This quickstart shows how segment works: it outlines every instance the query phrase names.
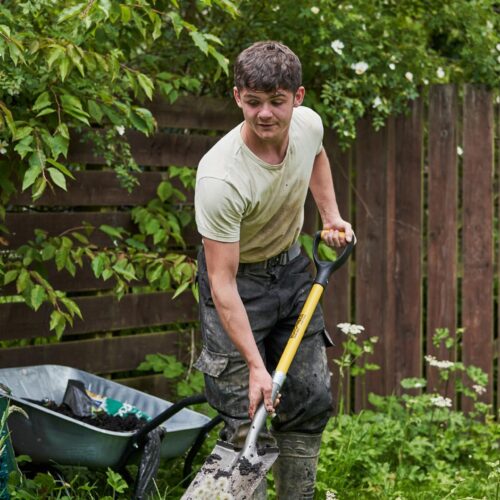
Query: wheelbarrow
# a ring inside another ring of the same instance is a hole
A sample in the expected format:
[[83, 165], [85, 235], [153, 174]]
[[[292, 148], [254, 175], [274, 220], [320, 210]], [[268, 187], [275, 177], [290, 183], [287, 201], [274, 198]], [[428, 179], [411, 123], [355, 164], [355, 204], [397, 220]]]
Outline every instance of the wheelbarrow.
[[[221, 421], [220, 416], [213, 419], [187, 408], [191, 405], [206, 402], [204, 395], [188, 397], [174, 404], [123, 385], [71, 367], [56, 365], [38, 365], [25, 367], [0, 369], [0, 383], [11, 391], [4, 395], [28, 414], [28, 418], [16, 412], [11, 415], [8, 422], [13, 446], [16, 453], [30, 456], [33, 464], [52, 466], [61, 465], [84, 466], [90, 468], [111, 468], [123, 472], [126, 465], [138, 459], [151, 431], [160, 428], [162, 435], [158, 460], [180, 457], [189, 450], [184, 466], [185, 477], [189, 476], [193, 460], [209, 431]], [[118, 432], [102, 429], [54, 411], [34, 402], [48, 399], [58, 404], [62, 403], [68, 380], [79, 380], [91, 391], [131, 405], [152, 418], [136, 432]]]

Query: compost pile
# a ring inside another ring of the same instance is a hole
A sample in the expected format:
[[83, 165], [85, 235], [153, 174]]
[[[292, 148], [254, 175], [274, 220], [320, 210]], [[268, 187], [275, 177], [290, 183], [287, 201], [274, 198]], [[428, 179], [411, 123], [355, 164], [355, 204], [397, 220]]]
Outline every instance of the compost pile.
[[101, 429], [119, 432], [129, 432], [138, 430], [148, 422], [134, 415], [119, 416], [117, 415], [110, 415], [104, 412], [97, 412], [91, 415], [85, 416], [76, 415], [69, 406], [63, 403], [58, 405], [53, 401], [45, 401], [39, 403], [46, 408], [69, 417]]
[[48, 409], [98, 428], [118, 432], [129, 432], [138, 430], [147, 423], [148, 416], [130, 404], [121, 402], [101, 395], [96, 394], [87, 389], [82, 381], [70, 379], [67, 384], [63, 400], [60, 405], [54, 401], [47, 398], [42, 401], [31, 401]]

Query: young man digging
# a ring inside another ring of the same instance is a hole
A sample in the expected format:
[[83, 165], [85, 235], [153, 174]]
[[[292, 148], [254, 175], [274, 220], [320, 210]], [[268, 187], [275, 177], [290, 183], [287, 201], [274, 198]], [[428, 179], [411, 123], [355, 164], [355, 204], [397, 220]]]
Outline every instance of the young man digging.
[[[312, 281], [308, 271], [308, 259], [301, 255], [297, 241], [303, 222], [305, 198], [310, 187], [322, 220], [323, 228], [331, 230], [325, 238], [327, 244], [337, 247], [345, 245], [353, 236], [351, 225], [340, 216], [336, 201], [329, 163], [322, 144], [323, 129], [320, 117], [310, 109], [301, 106], [305, 91], [301, 83], [302, 74], [300, 61], [288, 47], [273, 40], [255, 43], [239, 55], [234, 66], [234, 97], [243, 114], [244, 122], [224, 136], [201, 160], [198, 170], [195, 194], [196, 223], [204, 243], [199, 255], [200, 313], [203, 344], [203, 350], [195, 366], [205, 374], [206, 392], [209, 402], [224, 418], [225, 425], [220, 435], [222, 440], [241, 448], [258, 404], [263, 400], [268, 411], [274, 413], [271, 376], [307, 297]], [[270, 433], [261, 437], [277, 443], [281, 454], [273, 467], [278, 499], [313, 499], [321, 436], [331, 412], [330, 378], [325, 349], [330, 342], [324, 328], [322, 312], [319, 307], [313, 316], [286, 380]], [[265, 480], [253, 498], [265, 498]]]

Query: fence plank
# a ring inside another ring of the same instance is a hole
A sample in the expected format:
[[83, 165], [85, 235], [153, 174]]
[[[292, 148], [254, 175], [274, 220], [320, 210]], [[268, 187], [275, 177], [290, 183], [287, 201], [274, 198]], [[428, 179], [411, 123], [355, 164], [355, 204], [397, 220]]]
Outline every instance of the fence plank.
[[395, 233], [393, 287], [396, 305], [395, 312], [395, 344], [392, 350], [395, 361], [395, 372], [394, 387], [396, 394], [401, 391], [401, 380], [408, 377], [419, 377], [422, 373], [422, 305], [421, 296], [422, 274], [421, 256], [422, 220], [422, 183], [423, 137], [422, 102], [419, 98], [410, 104], [412, 114], [397, 117], [395, 124], [395, 176], [394, 180], [395, 212]]
[[156, 196], [156, 188], [161, 181], [167, 178], [167, 172], [146, 172], [135, 174], [140, 184], [130, 192], [122, 188], [115, 172], [109, 171], [83, 171], [74, 173], [75, 180], [68, 179], [67, 183], [68, 191], [59, 190], [53, 191], [48, 189], [41, 198], [33, 202], [29, 191], [21, 193], [8, 202], [15, 206], [62, 206], [66, 207], [85, 206], [131, 206], [145, 204]]
[[13, 367], [29, 366], [39, 364], [55, 364], [69, 366], [93, 373], [105, 374], [135, 370], [144, 359], [147, 354], [160, 353], [166, 353], [173, 354], [181, 351], [182, 336], [178, 333], [154, 333], [87, 340], [83, 340], [25, 347], [18, 347], [0, 350], [0, 367], [4, 368]]
[[222, 98], [214, 98], [206, 96], [200, 97], [190, 96], [188, 97], [180, 97], [172, 104], [168, 103], [164, 98], [155, 98], [149, 108], [157, 120], [159, 127], [181, 128], [192, 129], [203, 129], [221, 131], [228, 131], [242, 121], [242, 114], [232, 97]]
[[[341, 356], [343, 351], [342, 344], [344, 340], [336, 327], [338, 323], [351, 321], [351, 296], [350, 277], [352, 262], [350, 258], [347, 263], [335, 273], [325, 291], [323, 299], [323, 305], [326, 327], [334, 341], [335, 346], [328, 350], [330, 371], [332, 372], [332, 391], [334, 399], [335, 411], [337, 410], [340, 396], [338, 390], [340, 381], [342, 382], [344, 407], [346, 411], [350, 411], [350, 381], [348, 377], [339, 381], [339, 367], [333, 361]], [[330, 131], [325, 131], [324, 146], [329, 157], [338, 206], [341, 214], [345, 220], [352, 222], [350, 206], [351, 200], [351, 151], [344, 151], [340, 149], [336, 136]]]
[[[129, 130], [125, 135], [131, 147], [132, 156], [139, 165], [146, 166], [166, 166], [171, 165], [196, 167], [204, 154], [218, 141], [219, 137], [189, 134], [174, 134], [158, 133], [149, 138], [137, 131]], [[68, 156], [69, 162], [81, 163], [92, 165], [101, 165], [105, 164], [103, 157], [95, 154], [92, 144], [86, 142], [82, 142], [75, 137], [71, 140]]]
[[[431, 86], [429, 107], [428, 210], [427, 303], [427, 339], [426, 352], [442, 359], [455, 359], [455, 355], [442, 348], [436, 349], [432, 343], [432, 336], [437, 328], [448, 328], [451, 335], [455, 335], [456, 326], [457, 276], [457, 185], [458, 181], [457, 164], [457, 92], [455, 87], [450, 85]], [[428, 370], [427, 377], [430, 389], [436, 388], [438, 381], [437, 370]]]
[[[34, 238], [34, 229], [46, 230], [49, 236], [58, 236], [74, 230], [84, 233], [83, 223], [87, 223], [96, 228], [104, 224], [114, 227], [121, 227], [130, 233], [134, 233], [138, 231], [132, 220], [130, 211], [89, 212], [85, 211], [79, 212], [37, 212], [28, 211], [24, 212], [12, 213], [7, 214], [5, 224], [11, 233], [3, 237], [11, 248], [15, 248]], [[114, 247], [111, 237], [99, 230], [95, 230], [89, 237], [90, 242], [100, 247]], [[184, 230], [184, 237], [187, 245], [195, 245], [199, 243], [200, 237], [194, 228], [190, 227]]]
[[381, 366], [381, 371], [370, 373], [364, 381], [356, 382], [356, 410], [366, 406], [368, 392], [382, 394], [386, 392], [387, 379], [388, 373], [384, 368], [388, 359], [386, 352], [391, 349], [384, 339], [387, 321], [386, 278], [387, 268], [386, 264], [387, 246], [387, 155], [388, 131], [387, 127], [377, 132], [373, 130], [370, 119], [366, 118], [360, 122], [355, 153], [356, 182], [355, 205], [358, 242], [356, 253], [356, 297], [355, 306], [356, 322], [363, 325], [370, 336], [379, 336], [380, 340], [373, 355], [368, 360]]
[[[465, 329], [462, 345], [462, 359], [465, 364], [478, 366], [488, 374], [487, 392], [481, 398], [482, 402], [493, 403], [493, 198], [492, 194], [493, 170], [493, 108], [491, 92], [482, 87], [466, 85], [465, 89], [463, 143], [464, 156], [463, 167], [463, 262], [462, 301], [462, 324]], [[472, 410], [471, 399], [464, 399], [462, 407], [467, 410]]]
[[[75, 318], [74, 325], [65, 331], [64, 336], [68, 336], [87, 333], [154, 326], [177, 322], [188, 322], [197, 320], [197, 309], [195, 300], [189, 292], [185, 293], [173, 300], [171, 293], [156, 292], [143, 294], [127, 294], [119, 301], [111, 295], [81, 297], [73, 298], [81, 310], [84, 320]], [[23, 339], [42, 337], [52, 335], [49, 331], [49, 319], [52, 308], [46, 303], [36, 312], [30, 309], [24, 303], [11, 303], [9, 304], [0, 304], [0, 325], [5, 325], [2, 329], [0, 340]]]

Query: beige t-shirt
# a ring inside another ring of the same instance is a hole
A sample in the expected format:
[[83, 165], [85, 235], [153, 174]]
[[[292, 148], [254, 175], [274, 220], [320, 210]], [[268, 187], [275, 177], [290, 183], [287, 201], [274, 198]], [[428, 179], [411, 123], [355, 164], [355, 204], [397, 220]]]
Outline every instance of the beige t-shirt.
[[241, 124], [227, 134], [204, 155], [198, 167], [195, 193], [195, 209], [198, 232], [204, 237], [221, 242], [240, 242], [240, 263], [257, 262], [272, 257], [289, 248], [297, 239], [303, 224], [305, 200], [315, 158], [322, 148], [323, 126], [318, 114], [306, 107], [294, 108], [289, 134], [289, 145], [283, 162], [278, 165], [271, 165], [257, 157], [244, 143], [241, 136]]

